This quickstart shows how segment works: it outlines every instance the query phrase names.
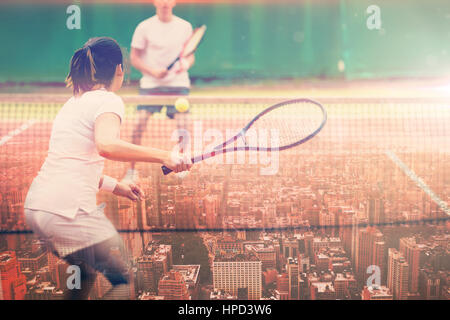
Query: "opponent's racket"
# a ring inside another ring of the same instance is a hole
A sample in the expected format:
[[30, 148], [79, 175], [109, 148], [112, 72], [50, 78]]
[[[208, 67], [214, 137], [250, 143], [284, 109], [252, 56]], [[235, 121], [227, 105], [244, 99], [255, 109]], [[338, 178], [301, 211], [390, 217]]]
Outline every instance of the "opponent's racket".
[[167, 67], [167, 70], [170, 70], [175, 64], [178, 61], [182, 58], [186, 57], [194, 53], [201, 42], [205, 33], [206, 29], [206, 25], [202, 25], [202, 26], [194, 30], [192, 35], [190, 39], [186, 42], [182, 51], [178, 57]]
[[[191, 158], [192, 163], [197, 163], [204, 160], [227, 152], [244, 151], [264, 151], [268, 152], [285, 150], [299, 145], [306, 142], [318, 134], [325, 124], [327, 120], [327, 114], [325, 108], [318, 102], [308, 99], [296, 99], [279, 103], [265, 109], [250, 121], [240, 132], [230, 139], [217, 146], [210, 152]], [[246, 135], [250, 127], [257, 130], [264, 130], [277, 133], [279, 142], [277, 146], [261, 147], [259, 143], [251, 146], [247, 145]], [[245, 140], [245, 146], [227, 146], [237, 141], [239, 139]], [[162, 170], [165, 175], [169, 174], [172, 170], [162, 165]]]

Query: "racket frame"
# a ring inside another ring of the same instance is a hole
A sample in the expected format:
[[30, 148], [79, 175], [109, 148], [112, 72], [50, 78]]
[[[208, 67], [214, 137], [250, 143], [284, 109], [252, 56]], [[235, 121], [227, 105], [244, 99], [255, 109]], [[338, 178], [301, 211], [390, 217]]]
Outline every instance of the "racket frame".
[[192, 52], [187, 53], [189, 54], [184, 54], [184, 51], [186, 47], [189, 42], [193, 37], [197, 31], [203, 28], [205, 30], [204, 32], [205, 34], [206, 30], [206, 25], [202, 25], [201, 27], [195, 29], [193, 33], [190, 38], [186, 41], [180, 54], [167, 68], [167, 70], [171, 70], [177, 61], [179, 61], [183, 56], [183, 58], [191, 55], [194, 54], [197, 49], [203, 40], [204, 38], [204, 33], [203, 35], [200, 40], [199, 42]]
[[[300, 99], [295, 99], [281, 102], [267, 108], [254, 117], [251, 121], [234, 136], [216, 147], [211, 151], [191, 158], [192, 163], [194, 164], [212, 157], [229, 152], [244, 151], [262, 151], [269, 152], [286, 150], [307, 142], [319, 133], [327, 122], [327, 113], [324, 107], [319, 102], [309, 99], [302, 98]], [[323, 118], [321, 123], [316, 130], [315, 130], [307, 136], [293, 143], [278, 147], [263, 147], [241, 146], [235, 146], [231, 148], [224, 148], [228, 145], [235, 142], [240, 138], [245, 138], [246, 133], [258, 119], [275, 109], [279, 108], [285, 105], [295, 103], [311, 103], [317, 106], [322, 112]], [[165, 176], [166, 175], [173, 171], [162, 165], [162, 170]]]

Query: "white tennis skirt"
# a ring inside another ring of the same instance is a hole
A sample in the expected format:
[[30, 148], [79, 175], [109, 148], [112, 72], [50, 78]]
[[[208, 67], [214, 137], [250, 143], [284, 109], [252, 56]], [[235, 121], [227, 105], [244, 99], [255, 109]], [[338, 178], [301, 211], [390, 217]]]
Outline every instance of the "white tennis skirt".
[[74, 219], [69, 218], [56, 214], [39, 210], [25, 209], [25, 218], [27, 224], [40, 239], [48, 244], [61, 258], [77, 251], [107, 240], [118, 235], [117, 231], [113, 225], [104, 213], [105, 203], [101, 203], [93, 212], [78, 211]]

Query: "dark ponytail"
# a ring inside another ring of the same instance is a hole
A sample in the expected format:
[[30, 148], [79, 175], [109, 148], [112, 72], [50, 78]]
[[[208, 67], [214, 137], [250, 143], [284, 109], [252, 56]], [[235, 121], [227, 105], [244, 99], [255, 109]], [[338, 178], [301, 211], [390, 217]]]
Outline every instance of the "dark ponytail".
[[89, 91], [97, 84], [104, 84], [106, 87], [110, 85], [114, 77], [117, 65], [123, 65], [123, 55], [120, 47], [114, 39], [105, 37], [91, 39], [81, 48], [77, 50], [71, 60], [70, 67], [70, 71], [66, 79], [67, 87], [73, 87], [74, 94], [78, 94], [81, 91]]

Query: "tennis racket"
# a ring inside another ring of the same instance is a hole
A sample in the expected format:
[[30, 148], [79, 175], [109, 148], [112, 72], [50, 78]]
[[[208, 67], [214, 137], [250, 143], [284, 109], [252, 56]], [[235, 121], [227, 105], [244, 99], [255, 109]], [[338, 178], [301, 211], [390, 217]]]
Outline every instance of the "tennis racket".
[[[229, 152], [244, 151], [263, 151], [267, 152], [278, 151], [289, 149], [304, 143], [316, 136], [323, 128], [327, 120], [327, 114], [325, 108], [318, 102], [308, 99], [295, 99], [276, 104], [265, 109], [252, 119], [238, 134], [217, 146], [210, 152], [191, 158], [193, 164], [218, 155]], [[263, 147], [256, 145], [251, 146], [247, 145], [246, 135], [250, 127], [257, 130], [265, 130], [270, 132], [277, 131], [279, 142], [277, 146]], [[243, 139], [245, 146], [229, 146], [234, 143], [239, 139]], [[169, 174], [172, 170], [163, 165], [162, 170], [165, 175]]]
[[190, 38], [185, 44], [183, 49], [179, 56], [167, 67], [167, 70], [170, 70], [175, 64], [178, 61], [182, 58], [186, 57], [194, 53], [201, 42], [206, 31], [206, 25], [203, 25], [195, 30]]

